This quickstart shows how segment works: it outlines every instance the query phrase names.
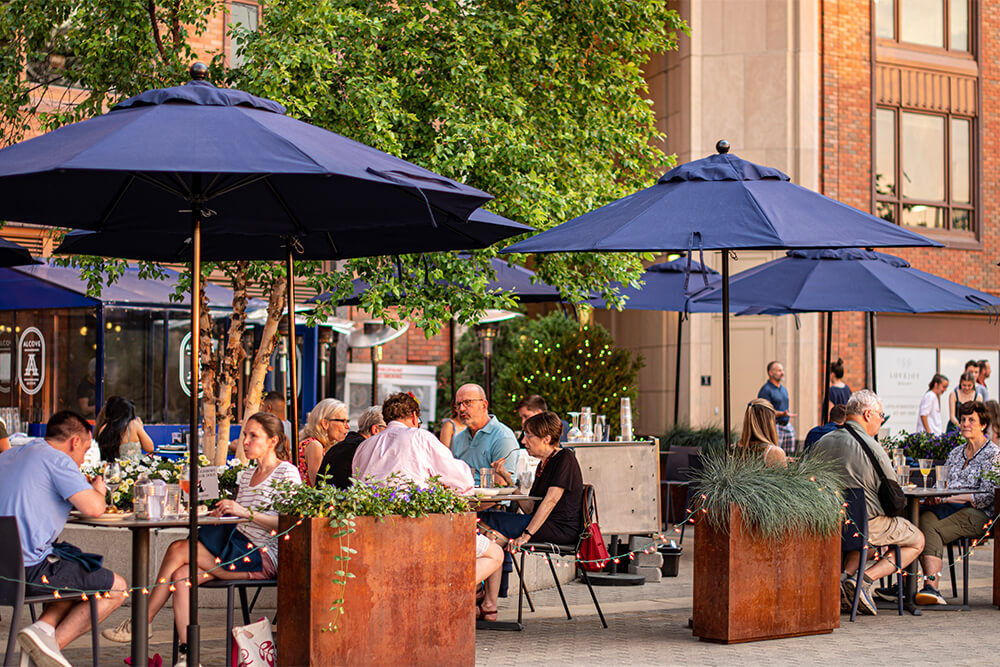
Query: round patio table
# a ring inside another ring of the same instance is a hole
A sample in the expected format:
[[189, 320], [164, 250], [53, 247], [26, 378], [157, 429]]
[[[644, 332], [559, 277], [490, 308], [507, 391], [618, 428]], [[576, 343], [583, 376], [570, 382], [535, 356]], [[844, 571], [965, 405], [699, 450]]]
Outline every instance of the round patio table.
[[[185, 515], [155, 520], [142, 520], [131, 517], [119, 519], [106, 519], [75, 516], [70, 519], [74, 524], [99, 528], [128, 528], [132, 534], [132, 581], [131, 586], [140, 590], [149, 587], [149, 569], [148, 565], [150, 529], [181, 527], [189, 527], [189, 518]], [[132, 626], [131, 651], [132, 665], [148, 665], [148, 596], [137, 592], [130, 596], [132, 600]], [[248, 520], [241, 517], [216, 517], [202, 515], [197, 518], [199, 526], [241, 523]]]
[[[906, 567], [906, 575], [904, 579], [904, 608], [914, 615], [922, 615], [923, 610], [942, 611], [968, 611], [970, 607], [963, 605], [918, 605], [913, 601], [916, 591], [919, 556]], [[951, 488], [947, 489], [925, 488], [918, 486], [914, 488], [904, 488], [903, 492], [907, 500], [907, 517], [914, 525], [919, 527], [920, 500], [928, 498], [945, 498], [951, 496], [973, 493], [974, 489]]]

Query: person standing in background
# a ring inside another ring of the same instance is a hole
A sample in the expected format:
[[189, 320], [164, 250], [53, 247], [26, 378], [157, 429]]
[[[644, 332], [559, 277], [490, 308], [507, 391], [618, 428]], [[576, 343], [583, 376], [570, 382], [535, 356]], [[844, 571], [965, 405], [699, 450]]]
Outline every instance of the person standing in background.
[[845, 405], [849, 399], [852, 392], [849, 386], [843, 381], [844, 373], [844, 363], [842, 358], [838, 358], [836, 362], [831, 362], [829, 366], [829, 374], [828, 409], [836, 405]]
[[958, 415], [963, 404], [976, 401], [981, 401], [982, 397], [977, 388], [976, 377], [976, 372], [978, 372], [978, 367], [974, 365], [975, 371], [971, 370], [962, 375], [960, 378], [958, 387], [949, 395], [950, 413], [950, 418], [946, 428], [947, 432], [959, 432], [960, 425], [958, 419]]
[[986, 386], [986, 382], [991, 372], [990, 366], [988, 360], [983, 359], [978, 361], [978, 366], [979, 370], [978, 377], [978, 387], [983, 398], [981, 399], [985, 402], [990, 400], [988, 389]]
[[935, 374], [929, 384], [928, 390], [922, 398], [919, 406], [916, 433], [926, 432], [935, 435], [940, 435], [944, 431], [941, 419], [940, 404], [940, 397], [947, 389], [949, 385], [949, 379], [941, 374]]
[[767, 399], [775, 407], [775, 420], [779, 438], [779, 445], [786, 454], [793, 454], [795, 450], [795, 434], [794, 429], [790, 422], [790, 417], [797, 416], [789, 411], [789, 398], [787, 390], [782, 384], [784, 373], [783, 365], [777, 361], [771, 361], [766, 368], [768, 380], [761, 388], [758, 393], [757, 398]]
[[981, 398], [979, 400], [985, 401], [986, 389], [984, 379], [980, 373], [980, 361], [970, 359], [966, 363], [964, 368], [963, 375], [970, 374], [973, 376], [974, 384], [974, 388]]

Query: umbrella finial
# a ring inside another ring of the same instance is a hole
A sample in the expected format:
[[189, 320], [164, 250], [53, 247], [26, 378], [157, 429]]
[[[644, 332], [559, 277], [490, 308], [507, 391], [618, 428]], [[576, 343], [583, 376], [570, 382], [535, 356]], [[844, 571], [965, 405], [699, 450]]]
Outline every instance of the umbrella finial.
[[208, 67], [203, 63], [199, 61], [191, 65], [189, 72], [192, 80], [205, 80], [208, 73]]
[[720, 139], [716, 144], [716, 149], [719, 154], [725, 154], [729, 152], [730, 148], [730, 143], [724, 139]]

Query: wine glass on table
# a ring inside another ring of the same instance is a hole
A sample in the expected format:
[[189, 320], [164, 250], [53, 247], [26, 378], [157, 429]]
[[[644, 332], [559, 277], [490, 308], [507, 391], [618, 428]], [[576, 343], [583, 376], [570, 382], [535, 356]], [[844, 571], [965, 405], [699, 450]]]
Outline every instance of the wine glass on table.
[[113, 506], [114, 494], [121, 484], [122, 480], [122, 474], [121, 467], [117, 460], [106, 462], [103, 469], [103, 478], [108, 490], [108, 504]]
[[923, 477], [923, 481], [924, 489], [927, 490], [927, 482], [928, 476], [932, 469], [933, 465], [933, 459], [919, 459], [918, 462], [920, 471]]

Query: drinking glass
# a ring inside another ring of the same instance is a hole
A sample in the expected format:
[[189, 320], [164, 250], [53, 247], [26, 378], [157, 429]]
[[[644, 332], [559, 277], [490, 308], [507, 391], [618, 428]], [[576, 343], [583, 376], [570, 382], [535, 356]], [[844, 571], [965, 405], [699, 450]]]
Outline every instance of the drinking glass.
[[909, 483], [911, 471], [909, 466], [906, 465], [896, 466], [896, 471], [899, 478], [900, 486], [905, 488]]
[[580, 441], [584, 442], [591, 442], [595, 441], [592, 417], [592, 409], [589, 407], [583, 407], [581, 410], [581, 421], [580, 425], [581, 435]]
[[119, 487], [122, 481], [122, 474], [120, 464], [116, 460], [105, 463], [103, 470], [103, 478], [109, 491], [108, 497], [109, 499], [109, 504], [113, 504], [113, 496], [115, 492]]
[[180, 488], [184, 495], [181, 502], [183, 512], [190, 501], [190, 486], [191, 470], [189, 465], [185, 464], [181, 468], [178, 481]]
[[594, 440], [598, 442], [605, 442], [608, 440], [606, 415], [597, 415], [596, 420], [595, 435]]
[[894, 466], [898, 467], [906, 464], [906, 456], [904, 450], [901, 448], [895, 448], [892, 450], [893, 462]]
[[569, 411], [569, 414], [571, 418], [571, 427], [567, 433], [567, 442], [580, 442], [582, 435], [579, 424], [580, 424], [580, 412]]
[[939, 465], [935, 467], [936, 479], [936, 488], [939, 490], [943, 490], [947, 488], [947, 482], [949, 473], [949, 469], [947, 465]]
[[923, 481], [924, 489], [928, 488], [927, 487], [927, 479], [930, 472], [933, 467], [933, 459], [919, 459], [918, 462], [920, 471], [923, 477]]

